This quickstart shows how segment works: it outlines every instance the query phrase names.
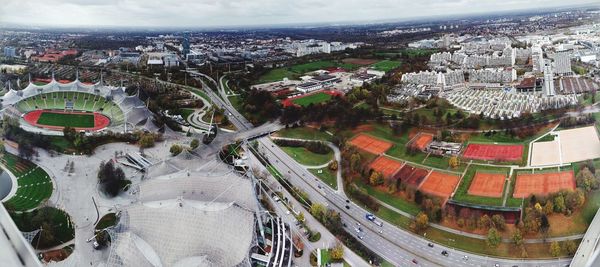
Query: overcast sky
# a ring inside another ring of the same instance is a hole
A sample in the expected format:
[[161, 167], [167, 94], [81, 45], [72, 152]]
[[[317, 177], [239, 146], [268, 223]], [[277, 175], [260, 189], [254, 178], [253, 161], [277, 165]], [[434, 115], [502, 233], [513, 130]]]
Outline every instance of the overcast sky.
[[255, 25], [270, 25], [296, 23], [341, 22], [396, 19], [400, 20], [410, 18], [428, 16], [490, 12], [547, 7], [593, 3], [598, 3], [599, 0], [428, 0], [0, 0], [0, 24], [63, 26], [92, 26], [201, 27]]

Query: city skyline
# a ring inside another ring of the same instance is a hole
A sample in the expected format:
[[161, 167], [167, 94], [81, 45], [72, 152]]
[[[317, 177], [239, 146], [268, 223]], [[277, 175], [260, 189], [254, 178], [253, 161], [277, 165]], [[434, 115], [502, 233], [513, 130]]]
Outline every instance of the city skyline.
[[[7, 2], [0, 6], [0, 25], [8, 25], [54, 27], [142, 27], [159, 28], [180, 27], [199, 28], [291, 25], [314, 24], [348, 24], [362, 22], [388, 22], [429, 17], [465, 15], [518, 11], [536, 8], [558, 8], [566, 6], [564, 2], [556, 0], [548, 0], [522, 1], [518, 0], [500, 1], [481, 1], [465, 0], [443, 1], [436, 0], [418, 1], [400, 1], [382, 0], [372, 1], [367, 5], [362, 0], [317, 2], [310, 0], [283, 2], [272, 0], [233, 1], [196, 1], [182, 0], [166, 5], [161, 1], [133, 1], [110, 0], [99, 3], [90, 0], [46, 1], [37, 0], [27, 1], [19, 1], [3, 0]], [[569, 6], [594, 4], [595, 1], [585, 0], [570, 1]]]

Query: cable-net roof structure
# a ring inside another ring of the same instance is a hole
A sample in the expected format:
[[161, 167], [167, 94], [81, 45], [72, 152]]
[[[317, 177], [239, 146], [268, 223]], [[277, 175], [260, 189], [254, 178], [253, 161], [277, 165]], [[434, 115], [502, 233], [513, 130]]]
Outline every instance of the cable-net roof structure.
[[142, 182], [139, 186], [139, 200], [143, 202], [154, 201], [168, 199], [174, 199], [180, 197], [187, 200], [193, 200], [207, 202], [235, 203], [242, 207], [252, 210], [257, 210], [257, 202], [252, 193], [253, 187], [252, 182], [248, 179], [242, 178], [233, 173], [226, 174], [221, 176], [206, 176], [202, 173], [196, 172], [177, 172], [171, 176], [163, 177]]
[[255, 238], [254, 229], [255, 222], [254, 213], [233, 203], [228, 204], [215, 202], [210, 203], [186, 200], [168, 200], [134, 204], [124, 208], [121, 212], [120, 232], [111, 235], [113, 240], [107, 266], [248, 266], [249, 251]]

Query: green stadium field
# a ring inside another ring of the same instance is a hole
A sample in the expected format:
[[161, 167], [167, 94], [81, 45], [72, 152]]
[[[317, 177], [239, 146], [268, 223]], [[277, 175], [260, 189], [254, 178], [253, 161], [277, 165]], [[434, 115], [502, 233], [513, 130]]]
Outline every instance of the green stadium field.
[[95, 125], [94, 118], [94, 114], [75, 114], [63, 113], [43, 112], [37, 121], [37, 124], [51, 126], [67, 127], [84, 128], [93, 128]]
[[305, 97], [298, 98], [291, 101], [295, 104], [302, 106], [307, 106], [311, 104], [315, 104], [324, 102], [328, 101], [333, 97], [329, 94], [321, 92], [313, 94], [312, 94]]
[[43, 202], [47, 200], [51, 196], [53, 189], [52, 181], [47, 173], [42, 169], [32, 162], [20, 158], [14, 155], [6, 153], [0, 158], [0, 162], [17, 178], [17, 185], [12, 186], [19, 186], [14, 196], [5, 202], [5, 206], [9, 209], [17, 211], [25, 211], [36, 208]]
[[400, 66], [401, 64], [401, 62], [400, 61], [392, 60], [384, 60], [371, 65], [372, 69], [373, 68], [380, 71], [384, 71], [387, 72]]

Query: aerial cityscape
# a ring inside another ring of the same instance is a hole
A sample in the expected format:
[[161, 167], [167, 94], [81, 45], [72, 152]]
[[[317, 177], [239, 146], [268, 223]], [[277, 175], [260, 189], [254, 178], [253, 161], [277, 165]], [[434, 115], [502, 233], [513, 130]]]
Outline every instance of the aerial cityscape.
[[2, 0], [0, 6], [0, 213], [0, 266], [99, 266], [165, 267], [210, 266], [452, 266], [557, 266], [592, 267], [600, 265], [600, 2], [587, 0], [393, 1], [330, 0], [326, 3], [307, 0], [176, 1]]

